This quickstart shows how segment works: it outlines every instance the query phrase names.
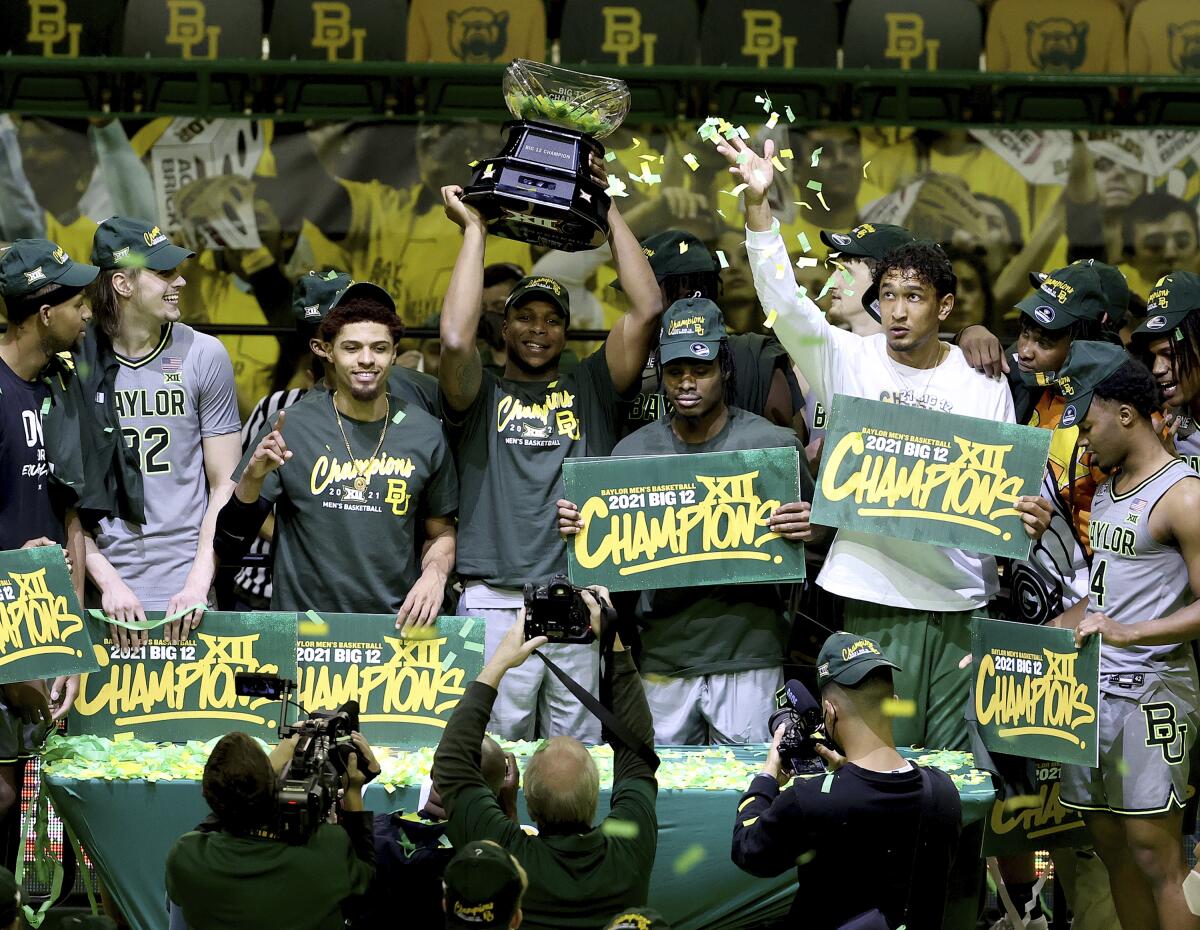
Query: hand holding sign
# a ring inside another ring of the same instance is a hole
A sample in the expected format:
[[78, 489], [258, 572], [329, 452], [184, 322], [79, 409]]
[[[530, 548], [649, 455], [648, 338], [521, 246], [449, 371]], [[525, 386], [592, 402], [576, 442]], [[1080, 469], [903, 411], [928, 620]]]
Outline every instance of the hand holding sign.
[[80, 674], [66, 676], [59, 676], [54, 679], [51, 686], [49, 695], [52, 712], [52, 717], [55, 722], [67, 716], [73, 706], [80, 689]]
[[1107, 645], [1123, 648], [1136, 644], [1135, 625], [1120, 624], [1103, 612], [1086, 613], [1075, 630], [1075, 642], [1077, 647], [1082, 645], [1087, 637], [1099, 634]]
[[571, 501], [564, 499], [559, 499], [556, 503], [559, 532], [563, 538], [576, 535], [583, 530], [583, 522], [577, 505]]
[[811, 503], [802, 501], [783, 504], [772, 512], [769, 522], [770, 529], [774, 532], [779, 533], [783, 538], [793, 542], [810, 542], [814, 537], [817, 529], [810, 523]]
[[280, 411], [273, 430], [261, 439], [244, 470], [243, 477], [260, 482], [271, 472], [285, 464], [292, 456], [282, 435], [282, 430], [286, 415], [286, 411]]
[[1035, 541], [1041, 538], [1050, 525], [1053, 513], [1050, 503], [1039, 496], [1028, 495], [1019, 497], [1013, 508], [1020, 513], [1026, 534]]
[[[44, 536], [28, 540], [19, 548], [23, 549], [59, 546], [60, 544], [54, 540]], [[70, 573], [73, 569], [69, 554], [64, 548], [63, 554], [67, 569]]]
[[[146, 622], [146, 616], [139, 599], [129, 586], [113, 571], [112, 576], [101, 583], [101, 606], [104, 614], [111, 619], [126, 622]], [[114, 624], [110, 626], [111, 637], [121, 650], [132, 650], [144, 646], [149, 638], [148, 631], [133, 629]]]

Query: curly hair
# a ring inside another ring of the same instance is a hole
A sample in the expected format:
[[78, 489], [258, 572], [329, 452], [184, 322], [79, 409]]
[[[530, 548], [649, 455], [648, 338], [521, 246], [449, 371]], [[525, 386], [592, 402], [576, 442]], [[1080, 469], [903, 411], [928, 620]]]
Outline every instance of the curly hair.
[[317, 330], [317, 338], [324, 343], [332, 343], [342, 328], [348, 325], [365, 322], [383, 324], [388, 330], [393, 343], [399, 343], [405, 333], [405, 326], [395, 312], [376, 300], [365, 296], [351, 298], [337, 305], [321, 322]]
[[1148, 420], [1162, 408], [1161, 392], [1157, 382], [1143, 363], [1131, 357], [1112, 373], [1097, 384], [1092, 391], [1094, 397], [1112, 401], [1132, 407], [1139, 415]]
[[889, 272], [898, 271], [907, 277], [910, 271], [913, 277], [933, 287], [939, 300], [949, 294], [955, 294], [957, 287], [957, 280], [950, 260], [943, 249], [935, 243], [924, 241], [916, 241], [902, 244], [887, 252], [876, 268], [873, 281], [874, 287], [879, 287], [883, 279]]

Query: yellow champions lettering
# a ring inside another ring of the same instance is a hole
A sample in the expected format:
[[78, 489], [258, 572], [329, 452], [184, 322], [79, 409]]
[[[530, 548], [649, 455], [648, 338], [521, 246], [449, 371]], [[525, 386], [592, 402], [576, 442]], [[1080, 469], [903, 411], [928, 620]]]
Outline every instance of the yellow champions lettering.
[[[829, 455], [820, 472], [821, 489], [828, 500], [836, 502], [853, 496], [859, 515], [930, 520], [972, 527], [999, 536], [1004, 532], [993, 522], [998, 518], [1017, 514], [1013, 506], [1020, 495], [1023, 480], [1006, 472], [1004, 459], [1013, 446], [981, 443], [955, 436], [953, 440], [958, 447], [958, 457], [946, 463], [933, 463], [919, 458], [910, 466], [901, 466], [895, 454], [863, 455], [866, 447], [863, 433], [855, 430], [842, 437]], [[861, 463], [848, 474], [844, 474], [844, 462], [862, 456]]]
[[339, 61], [339, 51], [351, 45], [350, 54], [345, 60], [362, 61], [364, 56], [364, 45], [367, 32], [365, 28], [351, 26], [351, 9], [347, 3], [334, 0], [314, 0], [312, 4], [314, 31], [312, 39], [312, 47], [325, 50], [328, 61]]
[[765, 69], [771, 66], [771, 59], [782, 51], [783, 57], [782, 66], [789, 69], [795, 67], [795, 53], [798, 42], [798, 36], [783, 36], [782, 16], [778, 11], [766, 9], [743, 9], [742, 14], [744, 22], [744, 42], [740, 51], [743, 56], [757, 58], [757, 68]]
[[[218, 52], [218, 41], [221, 30], [221, 26], [210, 26], [206, 24], [206, 7], [203, 0], [166, 0], [168, 11], [168, 31], [165, 40], [167, 44], [180, 46], [182, 59], [199, 58], [216, 59]], [[197, 52], [197, 47], [206, 44], [205, 48]]]
[[618, 65], [628, 65], [630, 55], [639, 49], [643, 50], [643, 65], [654, 66], [654, 48], [658, 34], [641, 32], [642, 14], [637, 8], [625, 6], [604, 6], [601, 11], [604, 21], [604, 38], [601, 50], [608, 54], [616, 54]]
[[1081, 828], [1085, 825], [1077, 812], [1066, 809], [1060, 802], [1060, 782], [1040, 783], [1037, 795], [1028, 796], [1029, 805], [1016, 807], [999, 800], [994, 802], [990, 818], [991, 829], [995, 834], [1004, 835], [1018, 829], [1028, 840]]
[[66, 642], [83, 628], [83, 619], [69, 611], [67, 596], [54, 594], [47, 586], [45, 567], [26, 573], [10, 572], [10, 579], [17, 584], [17, 598], [9, 602], [0, 602], [0, 665], [37, 655], [54, 654], [76, 655], [76, 648]]
[[1089, 702], [1089, 687], [1075, 678], [1076, 653], [1057, 653], [1044, 648], [1045, 669], [1042, 675], [997, 671], [993, 655], [987, 654], [981, 659], [977, 673], [975, 695], [975, 708], [979, 725], [996, 724], [1000, 736], [1041, 735], [1057, 738], [1083, 747], [1081, 741], [1074, 731], [1078, 727], [1095, 721], [1095, 709]]
[[697, 475], [695, 479], [707, 489], [707, 495], [694, 505], [667, 506], [659, 518], [649, 516], [642, 510], [611, 515], [603, 495], [589, 498], [580, 510], [585, 530], [575, 537], [575, 554], [581, 566], [591, 569], [607, 562], [620, 567], [621, 575], [642, 573], [688, 562], [745, 559], [768, 561], [774, 557], [760, 547], [780, 536], [768, 528], [770, 514], [781, 505], [779, 500], [761, 500], [754, 487], [758, 471], [738, 475], [713, 477]]
[[[411, 458], [398, 458], [387, 455], [382, 455], [370, 460], [363, 459], [350, 462], [342, 462], [335, 456], [322, 455], [315, 461], [310, 477], [310, 490], [313, 495], [320, 495], [331, 483], [341, 481], [351, 481], [360, 474], [355, 467], [366, 470], [362, 472], [368, 479], [377, 475], [411, 477], [415, 467]], [[389, 485], [389, 503], [403, 502], [399, 497], [394, 501], [396, 490]]]
[[444, 668], [443, 646], [448, 642], [446, 637], [427, 639], [406, 639], [399, 637], [384, 637], [384, 641], [393, 653], [382, 665], [352, 665], [343, 672], [334, 672], [325, 664], [304, 665], [299, 670], [299, 702], [307, 708], [334, 708], [349, 700], [357, 700], [360, 708], [360, 722], [411, 722], [441, 728], [445, 726], [443, 715], [456, 706], [465, 689], [463, 668]]
[[[67, 22], [67, 6], [65, 0], [28, 0], [30, 12], [30, 25], [26, 41], [32, 43], [41, 43], [43, 57], [78, 57], [80, 48], [81, 23]], [[63, 50], [56, 50], [56, 45], [67, 40], [67, 48]]]
[[219, 636], [196, 631], [196, 646], [202, 653], [196, 661], [167, 660], [160, 671], [151, 670], [142, 662], [130, 662], [113, 665], [107, 648], [101, 644], [94, 645], [95, 657], [101, 667], [100, 671], [83, 676], [75, 710], [87, 717], [105, 711], [113, 715], [117, 726], [132, 726], [185, 717], [223, 719], [260, 724], [270, 721], [250, 711], [270, 702], [261, 698], [239, 698], [235, 691], [235, 673], [239, 671], [279, 672], [274, 664], [260, 664], [253, 651], [261, 635]]
[[901, 70], [909, 70], [914, 61], [926, 55], [926, 70], [938, 70], [937, 55], [941, 40], [925, 38], [925, 21], [919, 14], [908, 12], [885, 13], [885, 20], [887, 27], [887, 43], [883, 53], [885, 58], [899, 60]]

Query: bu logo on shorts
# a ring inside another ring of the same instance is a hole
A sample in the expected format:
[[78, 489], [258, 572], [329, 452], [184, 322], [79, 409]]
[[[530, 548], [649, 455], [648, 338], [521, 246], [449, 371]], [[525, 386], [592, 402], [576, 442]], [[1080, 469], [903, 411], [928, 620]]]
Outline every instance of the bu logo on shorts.
[[1178, 722], [1176, 706], [1168, 701], [1141, 705], [1141, 709], [1145, 715], [1147, 732], [1146, 746], [1158, 746], [1162, 751], [1164, 759], [1170, 765], [1178, 765], [1186, 758], [1186, 747], [1185, 738], [1188, 724]]

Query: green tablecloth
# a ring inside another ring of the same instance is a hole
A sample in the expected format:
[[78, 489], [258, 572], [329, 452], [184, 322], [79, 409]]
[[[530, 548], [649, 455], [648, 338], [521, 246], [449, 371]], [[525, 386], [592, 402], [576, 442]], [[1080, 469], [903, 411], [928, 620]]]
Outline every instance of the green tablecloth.
[[[49, 774], [42, 781], [59, 816], [72, 827], [112, 895], [135, 930], [165, 930], [167, 923], [164, 887], [164, 860], [174, 840], [209, 814], [197, 781], [167, 781], [71, 779]], [[794, 872], [769, 880], [755, 878], [737, 869], [729, 858], [733, 822], [739, 790], [666, 789], [659, 792], [658, 809], [660, 828], [657, 857], [651, 879], [650, 902], [679, 930], [744, 927], [785, 912], [796, 890]], [[389, 793], [377, 785], [369, 785], [365, 805], [376, 812], [415, 809], [419, 789], [413, 786]], [[990, 809], [994, 794], [989, 782], [961, 788], [965, 823], [981, 821]], [[763, 747], [738, 747], [735, 755], [750, 762], [766, 758]], [[609, 791], [601, 791], [600, 816], [607, 812]], [[520, 812], [528, 822], [522, 798]]]

